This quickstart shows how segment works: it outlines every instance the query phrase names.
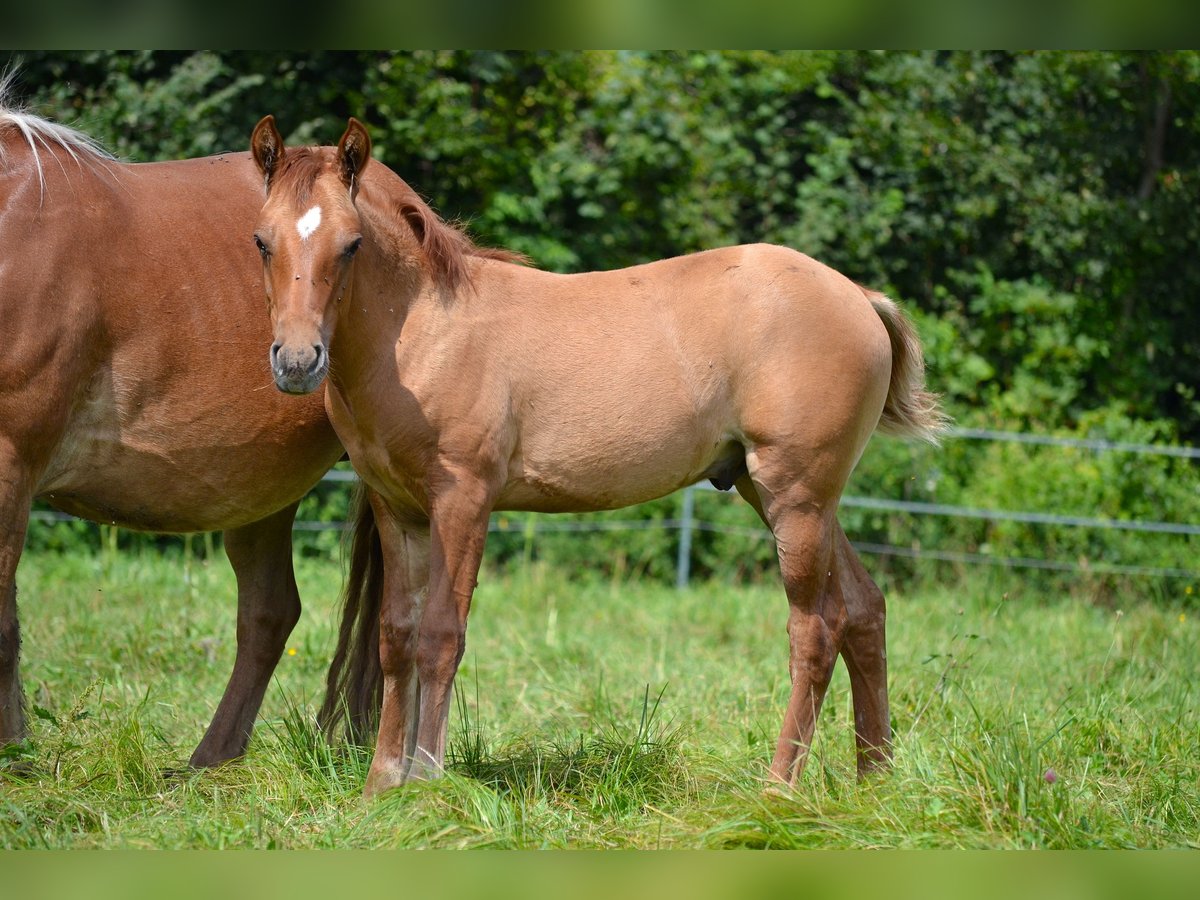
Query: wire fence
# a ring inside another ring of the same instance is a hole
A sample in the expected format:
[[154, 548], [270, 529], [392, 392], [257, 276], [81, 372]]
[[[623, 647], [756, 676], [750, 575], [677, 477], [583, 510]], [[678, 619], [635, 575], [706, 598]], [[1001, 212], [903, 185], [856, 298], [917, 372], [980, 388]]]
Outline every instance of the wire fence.
[[[679, 531], [675, 572], [676, 586], [685, 588], [691, 577], [693, 535], [700, 530], [764, 540], [774, 540], [766, 527], [747, 527], [705, 521], [695, 516], [696, 491], [716, 491], [705, 481], [682, 490], [679, 516], [674, 518], [649, 520], [643, 519], [557, 519], [551, 515], [518, 522], [495, 516], [489, 525], [489, 532], [536, 534], [664, 529]], [[1080, 528], [1191, 536], [1200, 535], [1200, 524], [1082, 516], [1031, 511], [973, 507], [927, 502], [844, 495], [840, 506], [924, 516], [935, 516]], [[1200, 569], [1096, 562], [1080, 562], [1020, 556], [1006, 556], [941, 548], [909, 547], [868, 542], [850, 541], [857, 551], [870, 554], [965, 564], [1076, 573], [1105, 574], [1145, 577], [1200, 579]], [[1168, 445], [1142, 444], [979, 429], [955, 428], [947, 432], [950, 439], [994, 441], [1065, 447], [1094, 451], [1168, 456], [1187, 459], [1200, 459], [1199, 448]], [[293, 526], [298, 532], [343, 531], [350, 527], [345, 521], [296, 521]], [[323, 477], [324, 482], [344, 483], [357, 481], [354, 471], [333, 468]], [[36, 510], [30, 516], [35, 521], [71, 521], [74, 517], [54, 511]]]

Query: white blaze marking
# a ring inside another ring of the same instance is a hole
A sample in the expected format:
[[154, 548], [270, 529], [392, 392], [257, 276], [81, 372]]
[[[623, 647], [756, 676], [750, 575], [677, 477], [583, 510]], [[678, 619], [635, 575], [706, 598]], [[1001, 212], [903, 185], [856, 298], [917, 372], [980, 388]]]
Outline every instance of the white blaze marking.
[[315, 206], [309, 210], [297, 221], [296, 226], [299, 235], [302, 240], [306, 240], [316, 231], [320, 224], [321, 220], [321, 207]]

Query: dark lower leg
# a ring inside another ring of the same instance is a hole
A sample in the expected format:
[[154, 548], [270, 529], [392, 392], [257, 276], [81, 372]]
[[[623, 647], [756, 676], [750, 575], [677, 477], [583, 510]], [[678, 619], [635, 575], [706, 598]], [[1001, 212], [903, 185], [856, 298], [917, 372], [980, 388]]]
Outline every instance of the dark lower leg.
[[[24, 699], [19, 674], [20, 634], [17, 606], [16, 572], [24, 542], [31, 500], [24, 488], [24, 481], [11, 469], [7, 472], [0, 469], [0, 520], [8, 526], [0, 538], [0, 746], [21, 741], [27, 734], [24, 713]], [[0, 457], [0, 467], [10, 462]]]
[[841, 651], [849, 673], [854, 709], [858, 772], [861, 776], [874, 769], [886, 766], [891, 760], [891, 736], [888, 700], [885, 637], [885, 604], [883, 595], [866, 570], [843, 532], [837, 527], [836, 547], [842, 592], [847, 612], [847, 631]]
[[23, 693], [19, 676], [19, 662], [20, 640], [16, 601], [16, 583], [10, 580], [7, 585], [0, 583], [0, 746], [18, 742], [26, 736], [23, 702]]
[[284, 650], [287, 639], [300, 616], [300, 601], [292, 567], [291, 528], [296, 506], [292, 505], [260, 522], [225, 532], [225, 548], [238, 582], [237, 649], [233, 672], [210, 726], [190, 760], [192, 766], [210, 766], [239, 757], [244, 753], [270, 679]]

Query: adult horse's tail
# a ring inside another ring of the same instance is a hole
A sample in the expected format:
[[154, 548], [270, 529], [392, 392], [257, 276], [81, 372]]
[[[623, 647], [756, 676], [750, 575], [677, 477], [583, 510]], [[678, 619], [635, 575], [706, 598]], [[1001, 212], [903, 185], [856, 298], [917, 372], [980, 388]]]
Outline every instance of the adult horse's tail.
[[352, 510], [353, 528], [349, 570], [343, 594], [343, 612], [335, 654], [329, 669], [325, 699], [318, 715], [318, 725], [330, 740], [342, 734], [354, 743], [365, 743], [377, 728], [382, 698], [382, 672], [379, 654], [379, 617], [383, 583], [382, 550], [377, 526], [366, 488], [360, 482], [355, 491]]
[[941, 409], [938, 395], [927, 391], [925, 384], [923, 353], [919, 338], [909, 319], [897, 305], [883, 294], [860, 286], [882, 321], [888, 333], [892, 350], [892, 368], [888, 394], [878, 427], [882, 432], [898, 436], [917, 438], [936, 445], [948, 426], [950, 420]]

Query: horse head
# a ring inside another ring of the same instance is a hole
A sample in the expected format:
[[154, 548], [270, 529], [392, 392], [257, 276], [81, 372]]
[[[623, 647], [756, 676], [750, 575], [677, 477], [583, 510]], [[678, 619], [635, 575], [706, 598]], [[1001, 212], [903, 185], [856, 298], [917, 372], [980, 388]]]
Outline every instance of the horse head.
[[329, 370], [329, 346], [337, 318], [338, 307], [350, 287], [353, 260], [362, 243], [361, 221], [354, 202], [362, 172], [370, 160], [371, 141], [364, 126], [352, 117], [336, 148], [287, 149], [271, 115], [260, 120], [251, 137], [251, 153], [263, 177], [267, 197], [253, 236], [263, 262], [265, 287], [274, 334], [269, 357], [274, 382], [281, 391], [296, 394], [312, 393], [321, 383]]

